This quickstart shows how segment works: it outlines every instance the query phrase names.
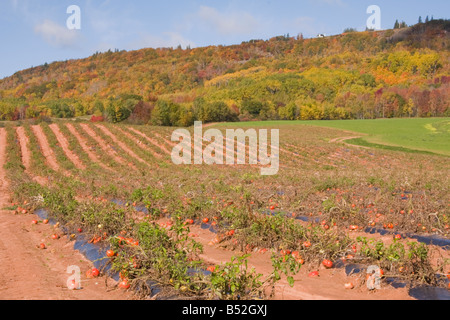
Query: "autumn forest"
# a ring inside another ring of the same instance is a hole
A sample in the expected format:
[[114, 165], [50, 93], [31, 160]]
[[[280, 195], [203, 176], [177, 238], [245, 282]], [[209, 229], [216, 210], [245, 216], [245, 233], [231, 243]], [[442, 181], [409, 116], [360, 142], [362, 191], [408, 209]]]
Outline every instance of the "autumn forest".
[[252, 40], [238, 45], [195, 48], [175, 48], [143, 49], [129, 52], [117, 50], [94, 54], [85, 59], [49, 63], [18, 72], [0, 81], [0, 120], [67, 118], [89, 116], [92, 121], [103, 121], [170, 126], [189, 126], [196, 120], [207, 122], [259, 120], [288, 120], [367, 119], [401, 117], [433, 117], [450, 115], [450, 20], [433, 20], [412, 26], [381, 31], [349, 32], [329, 37], [306, 39], [300, 34], [294, 37], [285, 35], [266, 40]]

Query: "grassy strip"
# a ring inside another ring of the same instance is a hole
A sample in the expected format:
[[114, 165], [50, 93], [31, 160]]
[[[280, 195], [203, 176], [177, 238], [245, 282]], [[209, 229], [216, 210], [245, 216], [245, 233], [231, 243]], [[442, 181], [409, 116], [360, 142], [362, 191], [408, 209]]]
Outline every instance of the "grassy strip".
[[362, 138], [356, 138], [352, 139], [346, 140], [346, 143], [354, 145], [373, 148], [386, 150], [393, 151], [397, 151], [410, 153], [419, 154], [431, 155], [442, 156], [446, 157], [447, 156], [441, 154], [435, 153], [428, 151], [412, 149], [407, 148], [398, 146], [394, 146], [379, 144], [369, 142]]

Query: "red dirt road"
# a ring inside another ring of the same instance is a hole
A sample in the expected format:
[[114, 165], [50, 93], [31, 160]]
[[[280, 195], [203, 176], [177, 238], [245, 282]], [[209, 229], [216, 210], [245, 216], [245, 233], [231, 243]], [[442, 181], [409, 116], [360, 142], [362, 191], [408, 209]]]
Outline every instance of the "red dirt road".
[[[129, 293], [111, 289], [108, 293], [104, 278], [88, 280], [84, 274], [91, 266], [90, 262], [85, 259], [81, 254], [73, 249], [73, 243], [68, 241], [66, 236], [62, 236], [60, 240], [52, 240], [50, 235], [60, 231], [49, 225], [32, 225], [31, 221], [38, 218], [34, 215], [14, 215], [13, 211], [1, 210], [11, 205], [8, 188], [9, 184], [3, 167], [6, 161], [6, 151], [7, 145], [6, 132], [4, 128], [0, 128], [0, 247], [0, 259], [2, 266], [2, 272], [0, 272], [0, 300], [124, 300], [129, 298]], [[81, 269], [82, 290], [72, 291], [67, 288], [66, 283], [69, 276], [66, 269], [74, 264]], [[35, 248], [41, 243], [46, 243], [47, 249], [43, 250]], [[112, 287], [112, 281], [108, 281]]]

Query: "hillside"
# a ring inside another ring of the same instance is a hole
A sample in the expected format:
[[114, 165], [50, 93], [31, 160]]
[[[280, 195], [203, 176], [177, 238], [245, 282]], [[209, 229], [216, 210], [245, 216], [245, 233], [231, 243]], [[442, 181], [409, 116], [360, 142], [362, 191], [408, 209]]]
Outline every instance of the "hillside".
[[41, 117], [56, 117], [65, 118], [88, 115], [102, 116], [113, 122], [129, 121], [135, 123], [152, 123], [160, 125], [190, 125], [194, 120], [211, 121], [266, 119], [365, 119], [369, 118], [449, 116], [450, 94], [450, 20], [434, 20], [427, 23], [401, 29], [381, 31], [353, 32], [324, 38], [306, 39], [302, 37], [279, 36], [268, 40], [254, 40], [231, 46], [214, 46], [183, 50], [167, 48], [97, 53], [86, 59], [55, 62], [21, 71], [0, 81], [0, 120], [16, 120]]

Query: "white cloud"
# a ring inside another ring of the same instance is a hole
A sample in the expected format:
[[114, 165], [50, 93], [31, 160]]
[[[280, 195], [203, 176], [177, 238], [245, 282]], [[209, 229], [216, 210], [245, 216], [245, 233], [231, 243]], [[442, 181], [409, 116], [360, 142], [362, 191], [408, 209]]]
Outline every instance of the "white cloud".
[[76, 46], [80, 38], [79, 33], [75, 30], [70, 30], [64, 26], [62, 26], [53, 21], [49, 20], [45, 20], [34, 27], [34, 31], [38, 34], [48, 43], [53, 46], [60, 48], [70, 48]]
[[205, 6], [201, 6], [197, 14], [200, 20], [205, 23], [210, 27], [214, 29], [222, 35], [250, 34], [259, 28], [259, 22], [253, 16], [248, 13], [244, 12], [233, 12], [221, 13], [216, 9], [211, 7]]

